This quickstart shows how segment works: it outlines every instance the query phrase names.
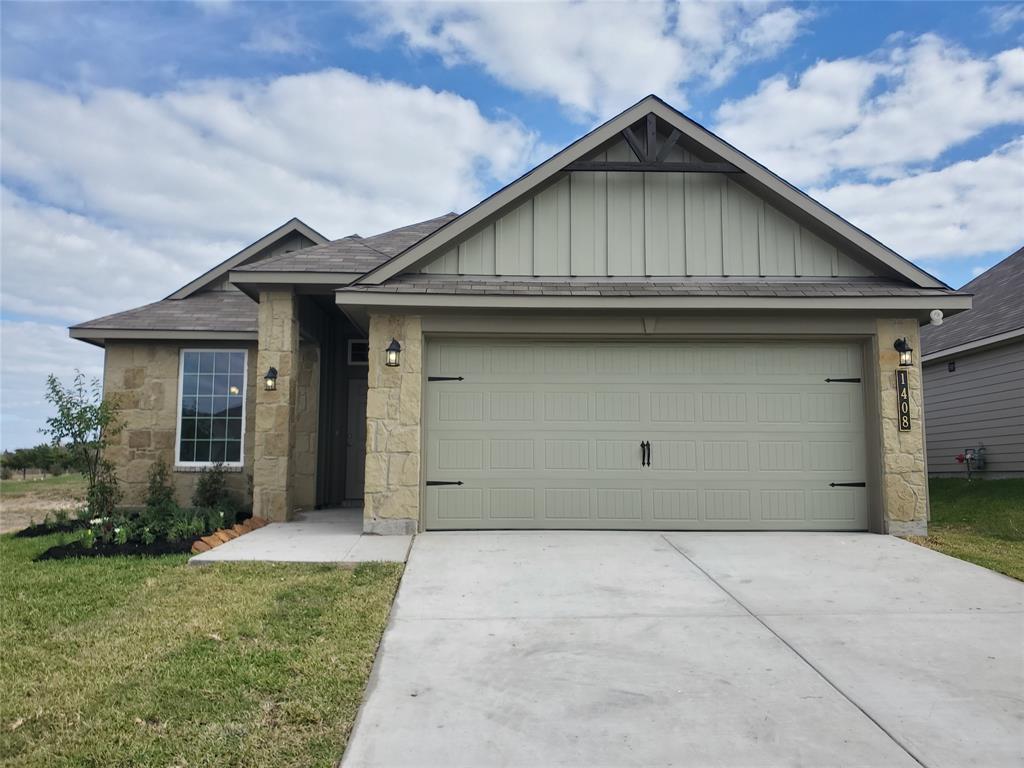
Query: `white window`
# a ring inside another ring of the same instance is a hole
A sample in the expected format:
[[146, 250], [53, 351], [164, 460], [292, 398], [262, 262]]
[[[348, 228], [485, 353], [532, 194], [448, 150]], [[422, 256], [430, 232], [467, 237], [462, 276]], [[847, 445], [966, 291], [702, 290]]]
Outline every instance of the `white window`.
[[243, 456], [247, 354], [245, 350], [187, 349], [181, 351], [180, 359], [176, 464], [180, 466], [204, 466], [220, 463], [230, 466], [242, 466]]

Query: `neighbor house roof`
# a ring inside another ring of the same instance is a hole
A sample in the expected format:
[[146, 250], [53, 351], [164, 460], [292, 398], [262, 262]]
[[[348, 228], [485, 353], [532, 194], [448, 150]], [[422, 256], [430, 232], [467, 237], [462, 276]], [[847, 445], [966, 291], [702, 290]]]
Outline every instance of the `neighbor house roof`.
[[921, 329], [922, 354], [927, 357], [966, 348], [974, 348], [1024, 336], [1024, 248], [1021, 248], [988, 270], [964, 285], [961, 291], [974, 295], [972, 310], [947, 319], [939, 326], [930, 325]]
[[70, 327], [70, 337], [88, 340], [96, 340], [124, 338], [203, 338], [208, 334], [217, 339], [239, 339], [256, 338], [258, 323], [258, 304], [240, 292], [232, 290], [199, 293], [184, 299], [166, 299], [122, 312], [109, 315]]
[[379, 266], [398, 253], [405, 250], [458, 216], [454, 212], [442, 216], [398, 228], [373, 236], [364, 238], [357, 235], [352, 235], [323, 244], [282, 254], [236, 269], [234, 273], [249, 272], [306, 272], [351, 274], [360, 275]]
[[899, 255], [657, 97], [650, 95], [573, 143], [530, 171], [359, 279], [359, 283], [383, 283], [402, 273], [416, 269], [450, 247], [459, 238], [470, 234], [490, 218], [510, 209], [549, 183], [568, 166], [600, 148], [649, 115], [661, 120], [715, 161], [724, 161], [735, 171], [734, 180], [787, 214], [802, 217], [843, 243], [845, 251], [875, 265], [887, 274], [903, 278], [920, 287], [949, 288], [944, 283]]

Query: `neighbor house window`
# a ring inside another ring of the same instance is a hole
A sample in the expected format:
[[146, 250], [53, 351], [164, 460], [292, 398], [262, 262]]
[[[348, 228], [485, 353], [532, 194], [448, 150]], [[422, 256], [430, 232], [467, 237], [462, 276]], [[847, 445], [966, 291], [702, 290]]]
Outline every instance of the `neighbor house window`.
[[368, 340], [350, 339], [348, 342], [348, 365], [368, 365]]
[[182, 350], [179, 383], [179, 413], [177, 463], [181, 465], [205, 465], [220, 463], [228, 465], [241, 465], [244, 428], [247, 353], [243, 350], [203, 350]]

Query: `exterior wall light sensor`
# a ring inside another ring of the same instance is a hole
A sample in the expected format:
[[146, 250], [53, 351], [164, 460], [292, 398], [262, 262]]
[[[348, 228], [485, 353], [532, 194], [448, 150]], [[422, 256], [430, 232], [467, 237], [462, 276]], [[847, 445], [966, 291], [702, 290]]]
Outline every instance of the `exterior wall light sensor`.
[[397, 340], [393, 338], [385, 351], [386, 356], [385, 361], [385, 365], [388, 367], [398, 367], [400, 364], [400, 360], [401, 346]]
[[270, 367], [264, 377], [264, 385], [266, 391], [272, 391], [276, 390], [276, 387], [278, 372], [275, 367]]
[[902, 367], [908, 367], [913, 365], [912, 349], [909, 345], [906, 338], [898, 339], [894, 342], [894, 348], [899, 354], [899, 365]]

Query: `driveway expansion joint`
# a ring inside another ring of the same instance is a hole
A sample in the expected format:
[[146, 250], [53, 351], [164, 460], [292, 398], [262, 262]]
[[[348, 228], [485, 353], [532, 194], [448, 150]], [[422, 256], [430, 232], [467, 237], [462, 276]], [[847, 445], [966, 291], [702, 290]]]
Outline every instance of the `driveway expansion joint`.
[[913, 760], [923, 768], [930, 767], [904, 743], [874, 717], [860, 704], [843, 690], [820, 669], [757, 614], [678, 546], [663, 534], [662, 538], [681, 556], [738, 605], [807, 665], [827, 684], [860, 712]]

